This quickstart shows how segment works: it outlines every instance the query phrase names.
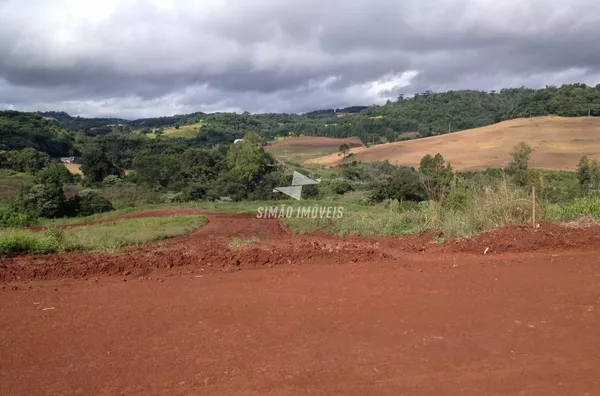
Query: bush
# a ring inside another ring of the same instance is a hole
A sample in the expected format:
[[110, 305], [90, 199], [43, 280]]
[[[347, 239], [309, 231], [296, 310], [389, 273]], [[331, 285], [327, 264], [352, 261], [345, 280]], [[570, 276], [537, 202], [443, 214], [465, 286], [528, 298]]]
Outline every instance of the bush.
[[183, 202], [185, 201], [185, 197], [183, 193], [181, 192], [168, 192], [164, 194], [163, 194], [161, 198], [164, 203], [172, 203]]
[[342, 195], [353, 190], [353, 186], [347, 181], [343, 179], [334, 179], [328, 183], [328, 185], [330, 189], [333, 193], [338, 195]]
[[191, 201], [195, 201], [204, 200], [207, 195], [208, 189], [205, 184], [199, 183], [194, 183], [189, 186], [185, 191], [185, 196], [187, 200]]
[[395, 199], [401, 202], [406, 200], [419, 202], [424, 200], [426, 195], [418, 172], [412, 168], [400, 166], [402, 167], [396, 167], [389, 173], [384, 174], [373, 181], [370, 186], [373, 193], [372, 198], [375, 202], [380, 202], [386, 199]]
[[40, 254], [57, 252], [60, 248], [58, 241], [51, 235], [47, 233], [42, 233], [30, 232], [23, 230], [10, 230], [5, 232], [0, 233], [0, 254], [5, 255], [10, 254], [21, 253]]
[[0, 208], [0, 227], [25, 227], [33, 225], [38, 223], [38, 219], [26, 213], [19, 212], [11, 209], [5, 208]]
[[110, 187], [117, 186], [122, 184], [122, 179], [118, 177], [120, 176], [114, 175], [108, 175], [103, 179], [102, 184], [105, 186]]
[[94, 190], [89, 189], [87, 190], [83, 190], [74, 197], [70, 199], [69, 205], [70, 207], [70, 215], [85, 216], [102, 213], [114, 210], [114, 208], [110, 201], [104, 198], [102, 194]]

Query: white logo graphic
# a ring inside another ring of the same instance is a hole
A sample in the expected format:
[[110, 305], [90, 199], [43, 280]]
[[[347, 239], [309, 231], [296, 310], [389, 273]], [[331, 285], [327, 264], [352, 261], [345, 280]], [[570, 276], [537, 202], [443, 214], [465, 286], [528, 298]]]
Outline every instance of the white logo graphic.
[[318, 184], [320, 180], [315, 180], [308, 177], [298, 172], [294, 171], [292, 183], [291, 187], [278, 187], [273, 190], [273, 192], [280, 192], [285, 194], [297, 200], [301, 200], [302, 186], [307, 185], [311, 185]]

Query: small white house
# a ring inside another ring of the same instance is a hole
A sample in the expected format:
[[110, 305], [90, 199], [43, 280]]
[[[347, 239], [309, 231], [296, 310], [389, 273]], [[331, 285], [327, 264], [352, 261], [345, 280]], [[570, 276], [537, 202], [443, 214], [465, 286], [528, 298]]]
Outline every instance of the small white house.
[[63, 164], [74, 164], [75, 158], [76, 157], [61, 157], [60, 159]]
[[240, 142], [242, 142], [245, 140], [243, 139], [235, 139], [234, 142], [234, 144], [236, 144]]

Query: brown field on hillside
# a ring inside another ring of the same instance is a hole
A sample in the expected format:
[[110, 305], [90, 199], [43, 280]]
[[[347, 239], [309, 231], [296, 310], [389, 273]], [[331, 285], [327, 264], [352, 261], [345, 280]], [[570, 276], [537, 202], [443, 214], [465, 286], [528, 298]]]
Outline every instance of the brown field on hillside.
[[[356, 160], [368, 162], [387, 160], [398, 165], [418, 166], [423, 155], [440, 153], [458, 170], [469, 170], [504, 167], [510, 160], [510, 152], [520, 142], [524, 141], [535, 149], [531, 157], [530, 167], [555, 170], [574, 170], [581, 156], [585, 154], [594, 159], [600, 159], [600, 118], [568, 118], [547, 116], [527, 119], [516, 119], [484, 127], [433, 137], [374, 146], [370, 148], [363, 147], [352, 149]], [[309, 163], [330, 166], [338, 165], [342, 159], [334, 154], [306, 161]]]
[[356, 148], [363, 147], [363, 143], [358, 137], [344, 138], [341, 139], [335, 138], [302, 136], [272, 142], [271, 145], [266, 148], [268, 152], [274, 155], [279, 159], [303, 163], [308, 160], [336, 153], [339, 151], [339, 147], [343, 144], [347, 144], [352, 148]]
[[83, 175], [83, 173], [79, 164], [65, 164], [65, 166], [72, 174], [76, 174]]

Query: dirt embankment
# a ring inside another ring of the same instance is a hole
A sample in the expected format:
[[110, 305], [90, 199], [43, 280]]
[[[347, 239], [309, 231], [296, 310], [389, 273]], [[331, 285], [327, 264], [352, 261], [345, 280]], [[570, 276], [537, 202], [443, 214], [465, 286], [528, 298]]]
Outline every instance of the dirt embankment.
[[[165, 216], [184, 214], [205, 214], [209, 220], [207, 225], [193, 233], [165, 241], [130, 248], [116, 254], [78, 252], [43, 255], [27, 255], [5, 258], [0, 261], [0, 281], [70, 278], [82, 278], [101, 275], [128, 276], [143, 277], [157, 271], [179, 271], [230, 272], [249, 268], [307, 264], [318, 262], [338, 263], [367, 262], [387, 260], [402, 262], [407, 255], [425, 254], [431, 259], [441, 254], [495, 254], [509, 252], [531, 252], [545, 250], [591, 249], [600, 247], [600, 227], [573, 228], [543, 223], [537, 229], [527, 226], [512, 226], [496, 230], [471, 238], [456, 239], [438, 243], [432, 233], [399, 237], [341, 237], [317, 233], [310, 235], [294, 236], [276, 219], [257, 219], [254, 215], [213, 213], [190, 208], [124, 214], [118, 219]], [[94, 222], [114, 221], [114, 218]]]

